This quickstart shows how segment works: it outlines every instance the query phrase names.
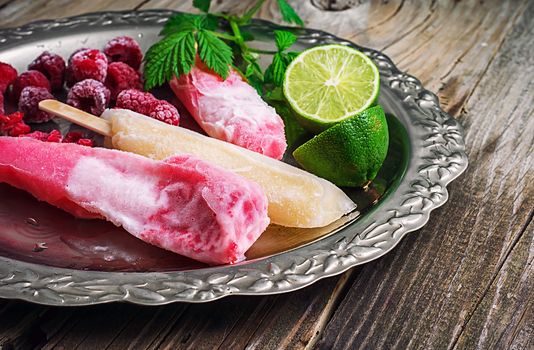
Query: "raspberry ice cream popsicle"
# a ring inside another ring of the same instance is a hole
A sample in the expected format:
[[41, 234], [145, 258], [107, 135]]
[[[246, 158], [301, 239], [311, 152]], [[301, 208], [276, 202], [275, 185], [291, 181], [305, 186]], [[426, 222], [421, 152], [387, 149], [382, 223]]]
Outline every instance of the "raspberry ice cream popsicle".
[[104, 218], [123, 228], [136, 237], [148, 243], [200, 261], [212, 264], [233, 263], [244, 259], [244, 253], [266, 228], [269, 222], [267, 215], [267, 200], [258, 185], [239, 176], [188, 155], [173, 157], [163, 161], [156, 161], [127, 152], [60, 143], [48, 143], [28, 138], [0, 137], [0, 181], [27, 191], [36, 197], [81, 218]]
[[229, 75], [225, 81], [207, 69], [203, 63], [197, 60], [196, 66], [193, 66], [189, 74], [173, 78], [170, 83], [172, 90], [185, 106], [197, 122], [209, 136], [240, 146], [276, 159], [281, 159], [287, 146], [284, 131], [284, 123], [273, 108], [263, 101], [254, 88], [245, 82], [241, 76], [234, 69], [230, 69]]

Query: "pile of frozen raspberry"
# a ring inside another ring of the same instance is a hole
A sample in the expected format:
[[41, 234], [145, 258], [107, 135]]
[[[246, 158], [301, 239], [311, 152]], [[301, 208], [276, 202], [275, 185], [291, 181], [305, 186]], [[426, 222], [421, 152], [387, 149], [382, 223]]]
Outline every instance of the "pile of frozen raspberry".
[[64, 136], [57, 130], [53, 130], [50, 132], [35, 131], [30, 133], [18, 135], [20, 137], [28, 137], [36, 139], [42, 141], [46, 142], [65, 143], [74, 143], [86, 146], [93, 147], [94, 143], [92, 139], [86, 138], [82, 132], [74, 131], [68, 133]]
[[0, 115], [0, 136], [17, 136], [26, 134], [31, 131], [30, 127], [24, 123], [23, 118], [23, 114], [20, 112], [15, 112], [8, 115], [3, 115], [5, 114]]
[[94, 115], [99, 115], [107, 108], [125, 108], [141, 113], [172, 125], [178, 125], [180, 116], [176, 108], [169, 102], [158, 99], [151, 94], [143, 91], [142, 77], [139, 71], [143, 58], [143, 53], [138, 43], [131, 37], [121, 36], [111, 39], [101, 50], [94, 48], [82, 48], [75, 50], [67, 60], [56, 53], [45, 51], [33, 59], [27, 66], [27, 70], [19, 74], [14, 67], [6, 63], [0, 62], [0, 136], [25, 136], [48, 142], [69, 142], [93, 147], [92, 133], [70, 132], [63, 136], [54, 126], [52, 132], [32, 131], [31, 126], [40, 123], [51, 123], [43, 126], [55, 125], [53, 115], [39, 109], [39, 102], [49, 99], [59, 99], [67, 88], [66, 103]]

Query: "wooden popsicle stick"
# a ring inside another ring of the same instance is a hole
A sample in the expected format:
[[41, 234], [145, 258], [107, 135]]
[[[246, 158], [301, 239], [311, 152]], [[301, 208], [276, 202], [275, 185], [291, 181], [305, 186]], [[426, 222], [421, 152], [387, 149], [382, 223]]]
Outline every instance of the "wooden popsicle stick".
[[56, 100], [44, 100], [39, 103], [39, 109], [47, 112], [81, 126], [105, 136], [112, 136], [112, 132], [110, 122], [106, 120]]

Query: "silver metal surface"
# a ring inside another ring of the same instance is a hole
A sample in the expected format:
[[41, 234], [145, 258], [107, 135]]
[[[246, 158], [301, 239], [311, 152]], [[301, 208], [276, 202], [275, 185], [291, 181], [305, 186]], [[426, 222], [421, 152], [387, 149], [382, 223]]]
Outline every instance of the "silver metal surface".
[[[252, 295], [282, 293], [302, 288], [322, 278], [339, 274], [350, 268], [373, 260], [387, 253], [409, 232], [419, 229], [427, 222], [430, 211], [444, 204], [449, 196], [445, 186], [467, 169], [467, 162], [461, 126], [441, 109], [436, 96], [423, 88], [417, 79], [398, 70], [388, 57], [374, 50], [363, 48], [320, 31], [298, 29], [300, 49], [326, 43], [340, 43], [356, 47], [368, 55], [377, 65], [381, 74], [381, 91], [380, 102], [388, 113], [394, 115], [406, 131], [406, 146], [403, 152], [408, 156], [399, 178], [388, 190], [383, 199], [366, 214], [328, 237], [311, 244], [270, 257], [233, 265], [178, 272], [157, 272], [143, 273], [84, 271], [46, 266], [0, 257], [0, 297], [21, 299], [49, 305], [82, 305], [118, 301], [126, 301], [140, 304], [153, 305], [175, 302], [206, 302], [230, 295]], [[101, 47], [110, 38], [117, 35], [128, 35], [136, 37], [145, 51], [155, 41], [162, 24], [173, 12], [169, 11], [140, 11], [97, 13], [59, 20], [38, 22], [17, 28], [0, 30], [0, 60], [12, 63], [20, 70], [24, 70], [28, 62], [47, 48], [67, 57], [75, 49], [81, 47]], [[250, 30], [257, 33], [269, 33], [279, 27], [266, 21], [255, 21]]]

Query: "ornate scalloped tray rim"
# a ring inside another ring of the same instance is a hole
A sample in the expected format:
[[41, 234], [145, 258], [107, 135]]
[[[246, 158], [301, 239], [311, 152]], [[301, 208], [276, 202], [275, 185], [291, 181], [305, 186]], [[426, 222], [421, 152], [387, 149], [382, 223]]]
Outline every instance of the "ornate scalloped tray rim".
[[[373, 214], [365, 216], [331, 236], [306, 246], [270, 257], [237, 265], [178, 272], [154, 272], [148, 273], [83, 271], [39, 265], [0, 257], [0, 297], [18, 299], [49, 305], [85, 305], [121, 301], [150, 305], [157, 305], [175, 302], [207, 302], [231, 295], [263, 295], [293, 291], [307, 286], [321, 279], [342, 273], [350, 268], [379, 258], [395, 247], [406, 233], [419, 229], [428, 221], [430, 211], [444, 204], [448, 198], [446, 186], [466, 169], [467, 163], [462, 127], [441, 109], [436, 95], [424, 89], [417, 79], [398, 70], [388, 57], [377, 51], [361, 47], [319, 30], [306, 29], [301, 39], [311, 44], [331, 43], [335, 42], [353, 46], [365, 52], [379, 67], [383, 83], [410, 113], [410, 120], [404, 120], [412, 148], [410, 163], [398, 188], [374, 208]], [[43, 32], [65, 28], [115, 25], [140, 25], [153, 26], [163, 22], [175, 11], [165, 10], [150, 10], [134, 12], [99, 12], [63, 19], [34, 22], [18, 28], [0, 29], [0, 51], [32, 36], [36, 30]], [[258, 20], [252, 24], [270, 30], [280, 27], [270, 22]]]

